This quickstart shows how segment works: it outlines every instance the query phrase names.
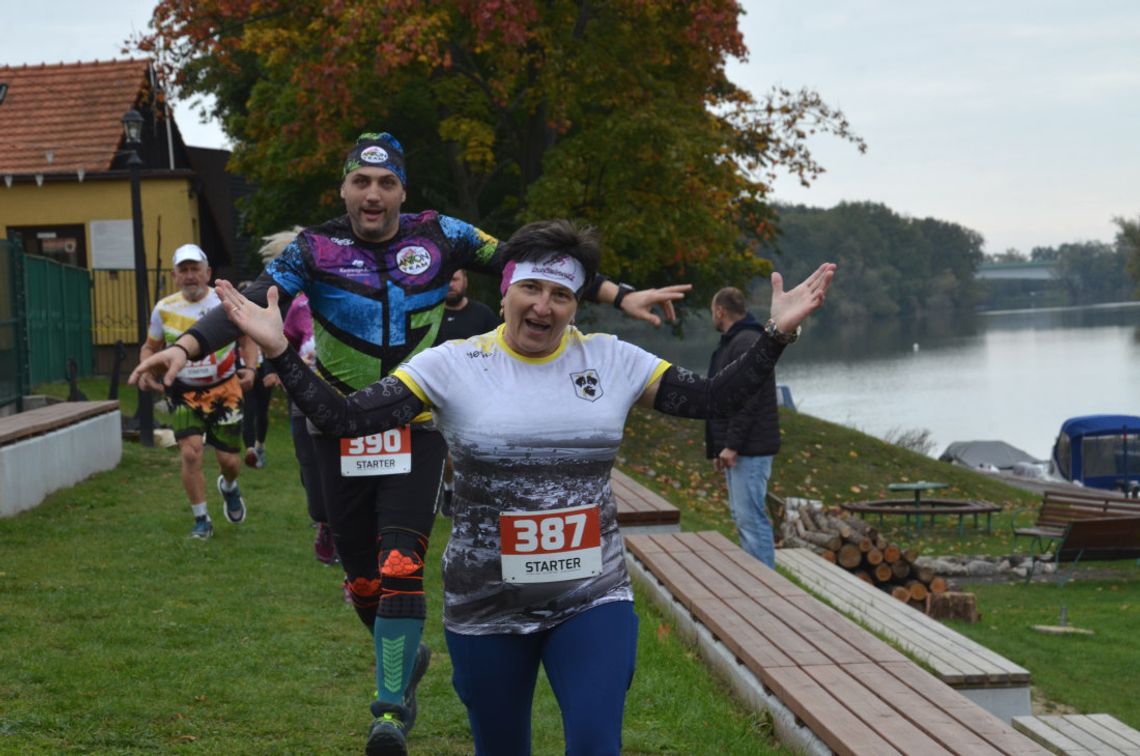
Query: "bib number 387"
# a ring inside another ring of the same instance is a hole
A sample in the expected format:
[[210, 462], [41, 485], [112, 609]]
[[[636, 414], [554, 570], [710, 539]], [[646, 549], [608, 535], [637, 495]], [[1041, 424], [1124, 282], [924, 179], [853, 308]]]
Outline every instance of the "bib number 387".
[[505, 582], [520, 583], [539, 583], [578, 579], [600, 574], [602, 565], [599, 509], [596, 504], [562, 509], [533, 512], [505, 512], [500, 515], [502, 577]]
[[346, 477], [392, 475], [411, 472], [411, 439], [409, 426], [403, 426], [380, 433], [356, 438], [340, 438], [340, 451], [341, 475]]

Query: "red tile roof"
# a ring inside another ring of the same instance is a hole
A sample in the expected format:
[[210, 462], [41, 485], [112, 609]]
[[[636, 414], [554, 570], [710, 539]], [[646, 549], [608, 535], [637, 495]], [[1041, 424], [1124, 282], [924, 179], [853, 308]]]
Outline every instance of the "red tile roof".
[[10, 67], [0, 65], [0, 84], [7, 83], [7, 93], [0, 105], [0, 174], [18, 174], [72, 172], [81, 167], [87, 172], [107, 171], [122, 140], [121, 118], [135, 103], [140, 91], [147, 86], [148, 60], [114, 61]]

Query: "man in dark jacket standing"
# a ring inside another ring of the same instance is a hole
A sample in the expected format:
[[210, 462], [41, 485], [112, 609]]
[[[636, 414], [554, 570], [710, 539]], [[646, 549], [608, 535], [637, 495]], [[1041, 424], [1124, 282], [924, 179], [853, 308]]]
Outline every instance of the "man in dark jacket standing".
[[[731, 510], [743, 549], [770, 567], [775, 567], [773, 530], [765, 506], [767, 485], [771, 474], [773, 458], [780, 448], [780, 438], [775, 379], [772, 374], [763, 388], [746, 406], [730, 418], [706, 420], [706, 456], [713, 460], [714, 469], [725, 472]], [[713, 325], [722, 335], [718, 346], [712, 356], [709, 371], [710, 376], [745, 353], [766, 328], [747, 312], [744, 294], [738, 288], [728, 287], [717, 292], [712, 301], [711, 310]]]

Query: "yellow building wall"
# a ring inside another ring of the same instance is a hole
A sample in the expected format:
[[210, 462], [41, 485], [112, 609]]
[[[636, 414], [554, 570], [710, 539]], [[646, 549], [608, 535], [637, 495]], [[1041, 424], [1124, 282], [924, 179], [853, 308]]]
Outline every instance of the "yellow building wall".
[[[89, 269], [92, 256], [91, 221], [131, 220], [130, 180], [76, 180], [67, 183], [46, 182], [41, 186], [20, 183], [7, 188], [0, 187], [0, 234], [9, 226], [37, 226], [84, 225]], [[140, 182], [144, 248], [149, 272], [147, 278], [148, 300], [152, 305], [156, 299], [154, 270], [160, 266], [164, 271], [161, 279], [162, 295], [171, 294], [170, 259], [175, 248], [186, 243], [200, 243], [198, 203], [188, 178], [144, 178]], [[130, 272], [93, 270], [92, 321], [94, 344], [105, 345], [121, 340], [128, 344], [137, 344], [137, 319], [133, 267]]]

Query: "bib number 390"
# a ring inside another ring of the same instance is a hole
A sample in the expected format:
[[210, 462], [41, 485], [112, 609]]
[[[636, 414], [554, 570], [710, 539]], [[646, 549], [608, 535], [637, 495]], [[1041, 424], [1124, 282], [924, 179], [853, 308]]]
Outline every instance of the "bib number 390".
[[411, 439], [409, 426], [402, 426], [385, 432], [361, 437], [340, 439], [340, 449], [341, 475], [348, 477], [389, 475], [411, 472]]
[[517, 583], [536, 583], [578, 579], [599, 574], [601, 570], [600, 519], [599, 508], [593, 505], [537, 512], [508, 512], [500, 514], [501, 556], [503, 581]]

